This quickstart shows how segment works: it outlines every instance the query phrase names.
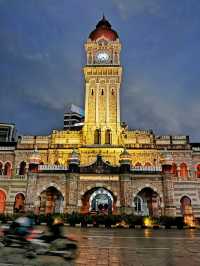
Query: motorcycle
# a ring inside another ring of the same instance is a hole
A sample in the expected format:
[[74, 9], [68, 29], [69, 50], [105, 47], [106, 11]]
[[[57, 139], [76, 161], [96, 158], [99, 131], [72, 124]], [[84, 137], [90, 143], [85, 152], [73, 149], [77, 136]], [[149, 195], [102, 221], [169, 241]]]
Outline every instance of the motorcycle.
[[64, 236], [61, 238], [53, 239], [55, 240], [50, 240], [48, 235], [42, 234], [43, 235], [40, 234], [37, 236], [34, 231], [33, 234], [29, 235], [27, 239], [29, 242], [29, 247], [27, 252], [27, 256], [30, 257], [34, 257], [37, 255], [49, 255], [60, 256], [64, 258], [65, 259], [75, 259], [77, 256], [78, 248], [77, 241], [75, 238], [68, 236]]
[[2, 244], [7, 247], [17, 246], [24, 247], [27, 243], [26, 236], [31, 233], [32, 228], [28, 228], [20, 226], [18, 223], [14, 222], [9, 225], [5, 225], [1, 227], [0, 231], [1, 239]]
[[18, 246], [26, 250], [25, 256], [29, 258], [34, 258], [38, 255], [49, 255], [60, 256], [66, 259], [75, 259], [77, 256], [78, 247], [76, 237], [69, 236], [65, 236], [57, 238], [53, 238], [49, 235], [45, 235], [43, 231], [38, 230], [31, 228], [25, 228], [27, 229], [21, 227], [16, 224], [11, 224], [10, 226], [8, 225], [1, 227], [1, 233], [0, 233], [2, 240], [1, 239], [2, 244], [6, 247], [14, 247]]

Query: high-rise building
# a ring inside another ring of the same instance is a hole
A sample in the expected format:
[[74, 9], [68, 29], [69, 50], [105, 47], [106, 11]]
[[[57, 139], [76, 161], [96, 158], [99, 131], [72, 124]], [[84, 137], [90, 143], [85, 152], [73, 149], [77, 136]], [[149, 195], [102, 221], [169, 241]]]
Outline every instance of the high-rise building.
[[4, 123], [0, 123], [0, 142], [12, 142], [16, 140], [16, 131], [15, 124]]
[[83, 127], [84, 123], [84, 113], [83, 109], [73, 104], [72, 104], [68, 106], [67, 106], [66, 110], [64, 114], [64, 130], [79, 130]]

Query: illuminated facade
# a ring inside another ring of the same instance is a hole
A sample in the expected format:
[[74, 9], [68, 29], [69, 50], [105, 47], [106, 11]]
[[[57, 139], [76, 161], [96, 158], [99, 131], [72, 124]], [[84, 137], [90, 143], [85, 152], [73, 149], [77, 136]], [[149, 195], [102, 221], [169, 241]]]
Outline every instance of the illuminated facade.
[[83, 69], [85, 81], [85, 119], [83, 129], [72, 131], [53, 130], [49, 136], [21, 136], [16, 143], [9, 142], [0, 144], [0, 213], [4, 212], [9, 213], [31, 210], [37, 213], [69, 212], [76, 211], [84, 213], [92, 212], [117, 213], [133, 213], [137, 215], [145, 215], [158, 216], [162, 215], [179, 216], [185, 215], [193, 218], [200, 217], [200, 144], [191, 144], [187, 136], [155, 136], [152, 131], [144, 130], [129, 130], [120, 120], [120, 94], [122, 74], [122, 67], [120, 61], [121, 44], [118, 35], [112, 28], [109, 22], [103, 17], [97, 25], [95, 30], [91, 32], [85, 44], [87, 62]]

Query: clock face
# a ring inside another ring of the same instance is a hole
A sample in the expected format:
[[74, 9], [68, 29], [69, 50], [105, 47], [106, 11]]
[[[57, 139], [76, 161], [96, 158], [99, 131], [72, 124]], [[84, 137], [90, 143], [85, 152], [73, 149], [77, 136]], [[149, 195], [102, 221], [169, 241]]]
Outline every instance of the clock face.
[[105, 63], [109, 62], [110, 56], [107, 52], [101, 51], [102, 52], [98, 52], [96, 55], [96, 61], [99, 63]]

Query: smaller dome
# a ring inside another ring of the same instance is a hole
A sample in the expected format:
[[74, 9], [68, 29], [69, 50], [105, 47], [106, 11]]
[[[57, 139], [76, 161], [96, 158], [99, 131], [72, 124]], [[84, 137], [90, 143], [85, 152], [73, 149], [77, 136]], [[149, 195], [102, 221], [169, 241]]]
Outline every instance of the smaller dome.
[[131, 156], [126, 149], [125, 147], [124, 149], [120, 155], [120, 162], [119, 160], [120, 164], [131, 164], [131, 160], [132, 162], [131, 157]]
[[73, 150], [70, 157], [68, 161], [69, 161], [69, 164], [80, 164], [79, 152], [75, 149], [73, 149]]
[[30, 155], [29, 159], [29, 163], [32, 164], [40, 164], [41, 160], [41, 157], [39, 151], [38, 152], [37, 148], [36, 146], [32, 154]]
[[104, 37], [111, 41], [116, 41], [114, 40], [118, 39], [118, 35], [116, 31], [113, 30], [110, 23], [106, 20], [105, 16], [103, 16], [103, 17], [98, 23], [96, 26], [96, 29], [90, 33], [89, 38], [93, 41], [94, 41], [101, 37]]

